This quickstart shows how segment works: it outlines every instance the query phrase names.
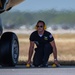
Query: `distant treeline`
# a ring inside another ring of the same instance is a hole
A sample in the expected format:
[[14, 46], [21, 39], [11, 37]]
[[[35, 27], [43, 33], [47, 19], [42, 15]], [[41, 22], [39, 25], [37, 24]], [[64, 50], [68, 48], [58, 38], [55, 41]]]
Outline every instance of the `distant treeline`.
[[35, 23], [39, 20], [41, 20], [46, 21], [44, 22], [48, 25], [59, 25], [57, 24], [62, 25], [60, 24], [69, 25], [75, 25], [75, 11], [64, 10], [62, 11], [57, 11], [53, 9], [51, 10], [41, 11], [43, 10], [36, 12], [31, 12], [23, 11], [25, 12], [18, 11], [6, 12], [1, 15], [2, 17], [3, 25], [10, 24], [11, 25], [12, 24], [21, 26], [19, 25], [29, 25], [27, 26], [32, 25], [37, 24]]

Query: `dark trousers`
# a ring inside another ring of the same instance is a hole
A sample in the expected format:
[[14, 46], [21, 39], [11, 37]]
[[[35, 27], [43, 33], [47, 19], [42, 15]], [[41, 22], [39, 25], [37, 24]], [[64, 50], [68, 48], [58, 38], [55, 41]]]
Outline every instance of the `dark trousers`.
[[46, 64], [48, 62], [49, 56], [53, 51], [53, 49], [51, 45], [50, 44], [49, 42], [48, 44], [47, 44], [43, 47], [37, 48], [35, 49], [35, 53], [33, 59], [33, 65], [37, 67], [38, 66], [42, 64]]

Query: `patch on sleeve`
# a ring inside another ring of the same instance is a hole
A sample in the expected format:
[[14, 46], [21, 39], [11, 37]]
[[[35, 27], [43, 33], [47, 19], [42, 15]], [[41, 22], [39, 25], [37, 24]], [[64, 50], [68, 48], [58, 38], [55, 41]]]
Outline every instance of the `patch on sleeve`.
[[50, 35], [48, 36], [51, 38], [54, 36]]

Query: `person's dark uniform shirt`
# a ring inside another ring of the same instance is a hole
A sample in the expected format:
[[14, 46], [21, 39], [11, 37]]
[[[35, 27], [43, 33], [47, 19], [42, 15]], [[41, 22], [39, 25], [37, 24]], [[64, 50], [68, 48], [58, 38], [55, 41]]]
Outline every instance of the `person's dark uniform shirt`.
[[42, 47], [44, 47], [45, 44], [49, 43], [54, 40], [54, 39], [51, 33], [47, 31], [44, 31], [44, 34], [42, 36], [38, 34], [38, 31], [34, 31], [30, 36], [30, 41], [34, 41], [37, 47], [37, 48]]

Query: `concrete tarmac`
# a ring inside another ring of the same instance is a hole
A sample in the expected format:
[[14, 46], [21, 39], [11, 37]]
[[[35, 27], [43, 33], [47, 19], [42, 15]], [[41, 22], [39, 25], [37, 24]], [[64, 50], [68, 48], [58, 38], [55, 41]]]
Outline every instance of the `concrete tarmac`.
[[49, 67], [47, 68], [27, 68], [23, 65], [18, 65], [15, 67], [0, 67], [0, 75], [75, 75], [75, 66], [63, 66], [56, 68]]

